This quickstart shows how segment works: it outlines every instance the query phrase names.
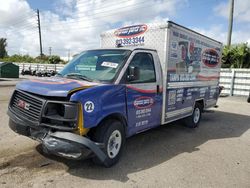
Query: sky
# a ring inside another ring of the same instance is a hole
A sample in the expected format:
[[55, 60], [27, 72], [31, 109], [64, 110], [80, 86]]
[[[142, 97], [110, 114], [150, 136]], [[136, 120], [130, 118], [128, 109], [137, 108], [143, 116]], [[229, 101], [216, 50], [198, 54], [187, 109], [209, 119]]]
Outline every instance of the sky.
[[[8, 45], [7, 50], [9, 55], [18, 54], [27, 54], [36, 57], [40, 54], [36, 10], [40, 10], [43, 53], [48, 55], [50, 46], [52, 55], [59, 55], [64, 58], [68, 58], [68, 54], [73, 55], [87, 49], [97, 48], [100, 47], [100, 33], [107, 30], [121, 27], [132, 24], [143, 23], [162, 22], [170, 20], [222, 42], [225, 44], [227, 39], [229, 7], [229, 0], [0, 0], [0, 38], [7, 38]], [[250, 0], [235, 0], [234, 19], [232, 39], [232, 43], [250, 42]]]

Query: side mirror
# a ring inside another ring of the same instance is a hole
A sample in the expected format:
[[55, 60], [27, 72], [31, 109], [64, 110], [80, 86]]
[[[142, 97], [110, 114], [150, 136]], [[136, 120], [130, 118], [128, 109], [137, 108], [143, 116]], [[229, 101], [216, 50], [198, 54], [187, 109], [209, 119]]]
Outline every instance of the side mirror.
[[127, 81], [130, 81], [139, 80], [140, 76], [140, 72], [139, 67], [137, 67], [129, 66], [128, 68]]

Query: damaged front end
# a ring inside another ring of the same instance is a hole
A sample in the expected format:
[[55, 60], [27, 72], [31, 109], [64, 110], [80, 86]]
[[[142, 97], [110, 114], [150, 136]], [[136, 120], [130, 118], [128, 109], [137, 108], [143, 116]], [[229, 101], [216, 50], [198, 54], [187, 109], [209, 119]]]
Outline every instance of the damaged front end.
[[59, 156], [72, 159], [80, 159], [88, 157], [92, 152], [99, 158], [101, 162], [105, 162], [106, 156], [101, 149], [103, 144], [93, 142], [87, 136], [88, 129], [84, 128], [83, 119], [82, 104], [75, 102], [69, 102], [65, 100], [56, 100], [32, 94], [19, 90], [15, 90], [11, 99], [8, 110], [8, 114], [10, 118], [9, 125], [11, 129], [19, 134], [32, 138], [41, 142], [45, 152]]

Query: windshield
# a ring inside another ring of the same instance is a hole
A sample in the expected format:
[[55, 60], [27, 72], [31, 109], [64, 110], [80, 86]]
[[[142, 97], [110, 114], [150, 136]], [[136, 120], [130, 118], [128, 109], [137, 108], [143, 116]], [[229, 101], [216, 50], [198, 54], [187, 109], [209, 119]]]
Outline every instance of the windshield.
[[60, 76], [91, 81], [108, 82], [112, 82], [113, 80], [124, 64], [131, 52], [130, 50], [124, 50], [118, 49], [116, 50], [95, 50], [85, 51], [80, 54], [68, 63], [59, 74]]

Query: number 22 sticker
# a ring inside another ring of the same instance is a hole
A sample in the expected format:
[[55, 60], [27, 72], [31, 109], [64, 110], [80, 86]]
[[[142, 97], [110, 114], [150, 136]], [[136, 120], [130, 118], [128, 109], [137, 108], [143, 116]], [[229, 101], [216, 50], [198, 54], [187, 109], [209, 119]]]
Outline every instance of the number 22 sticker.
[[89, 101], [85, 102], [84, 106], [84, 110], [89, 113], [92, 112], [93, 112], [94, 108], [94, 103], [92, 101]]

